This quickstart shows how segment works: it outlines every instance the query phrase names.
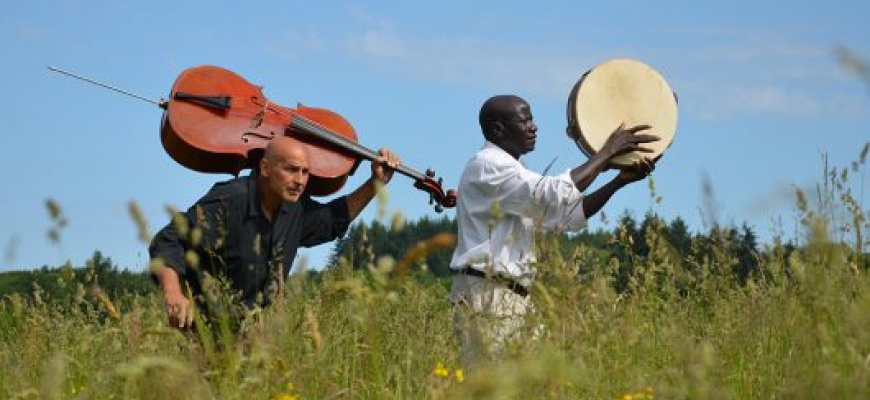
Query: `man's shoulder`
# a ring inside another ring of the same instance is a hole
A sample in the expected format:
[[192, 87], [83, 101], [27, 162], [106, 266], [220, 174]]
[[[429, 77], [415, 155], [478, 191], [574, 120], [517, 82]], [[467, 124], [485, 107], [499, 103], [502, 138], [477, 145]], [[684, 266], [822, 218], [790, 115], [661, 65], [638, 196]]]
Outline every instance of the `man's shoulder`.
[[472, 156], [466, 165], [466, 171], [481, 170], [481, 169], [490, 170], [508, 170], [522, 167], [521, 163], [498, 149], [488, 147], [480, 150]]
[[206, 195], [201, 199], [200, 203], [209, 203], [219, 201], [231, 201], [235, 199], [244, 199], [247, 195], [249, 191], [249, 185], [252, 178], [248, 176], [243, 176], [215, 183]]

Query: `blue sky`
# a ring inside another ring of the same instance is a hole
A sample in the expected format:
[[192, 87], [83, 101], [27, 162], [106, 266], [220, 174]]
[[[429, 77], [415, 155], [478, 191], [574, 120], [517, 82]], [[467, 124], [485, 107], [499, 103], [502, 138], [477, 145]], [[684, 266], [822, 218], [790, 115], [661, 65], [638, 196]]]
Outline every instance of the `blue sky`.
[[[399, 153], [411, 168], [432, 168], [454, 188], [465, 160], [483, 143], [476, 120], [480, 105], [488, 96], [514, 92], [528, 99], [539, 127], [538, 149], [526, 157], [527, 164], [540, 172], [556, 157], [553, 173], [581, 164], [585, 159], [564, 136], [566, 96], [582, 72], [612, 57], [638, 58], [657, 69], [680, 95], [680, 122], [674, 143], [654, 173], [657, 192], [664, 200], [656, 205], [646, 183], [620, 191], [604, 209], [611, 226], [596, 218], [591, 228], [612, 226], [614, 218], [626, 209], [639, 216], [651, 208], [668, 219], [681, 215], [696, 230], [704, 229], [702, 181], [710, 179], [719, 222], [751, 224], [764, 239], [778, 230], [776, 220], [783, 221], [787, 237], [795, 218], [790, 190], [794, 186], [811, 187], [821, 177], [821, 153], [828, 155], [831, 165], [846, 166], [870, 139], [870, 90], [836, 61], [835, 49], [841, 45], [863, 59], [870, 59], [869, 2], [575, 2], [575, 1], [301, 2], [246, 2], [176, 1], [5, 1], [0, 5], [0, 51], [5, 95], [0, 98], [3, 146], [0, 146], [0, 271], [72, 263], [80, 266], [97, 248], [124, 268], [141, 269], [148, 264], [146, 246], [139, 239], [127, 205], [134, 200], [145, 211], [152, 233], [167, 222], [166, 205], [184, 208], [228, 176], [201, 174], [177, 165], [162, 148], [158, 138], [162, 109], [46, 70], [53, 64], [157, 100], [166, 95], [182, 69], [203, 64], [222, 65], [264, 88], [267, 98], [290, 108], [298, 103], [336, 110], [354, 126], [362, 144], [371, 148], [388, 147]], [[409, 219], [434, 214], [425, 195], [397, 176], [391, 185], [387, 215], [401, 211]], [[68, 222], [56, 243], [47, 238], [52, 225], [44, 202], [56, 200]], [[310, 266], [321, 265], [331, 247], [329, 244], [300, 252]], [[369, 176], [367, 164], [347, 184], [352, 189]], [[868, 178], [852, 177], [857, 194], [868, 192]], [[361, 217], [378, 218], [373, 203]]]

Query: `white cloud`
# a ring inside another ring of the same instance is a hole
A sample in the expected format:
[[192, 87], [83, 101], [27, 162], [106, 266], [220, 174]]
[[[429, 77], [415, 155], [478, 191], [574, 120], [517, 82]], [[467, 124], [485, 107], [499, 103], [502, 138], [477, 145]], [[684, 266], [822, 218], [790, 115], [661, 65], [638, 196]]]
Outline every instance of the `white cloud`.
[[688, 93], [680, 98], [683, 99], [690, 98], [694, 100], [691, 105], [691, 109], [701, 117], [707, 119], [730, 119], [746, 114], [772, 114], [796, 117], [817, 115], [822, 111], [823, 107], [817, 99], [805, 93], [793, 93], [774, 87], [723, 87], [719, 85], [709, 84], [705, 90], [702, 96], [695, 96], [699, 93]]
[[296, 59], [310, 53], [321, 53], [327, 50], [327, 45], [325, 40], [323, 40], [317, 32], [313, 30], [303, 34], [289, 28], [282, 34], [278, 36], [276, 40], [264, 43], [264, 49], [266, 53], [279, 58], [292, 59]]
[[585, 70], [609, 58], [628, 55], [645, 61], [659, 69], [681, 97], [681, 107], [703, 119], [731, 119], [750, 114], [791, 117], [817, 117], [821, 115], [856, 115], [867, 108], [867, 100], [863, 93], [848, 92], [853, 79], [836, 61], [833, 48], [806, 41], [738, 30], [722, 32], [695, 46], [681, 41], [673, 42], [670, 34], [667, 44], [655, 48], [639, 47], [631, 51], [605, 48], [592, 42], [570, 44], [550, 42], [531, 45], [469, 37], [428, 37], [401, 30], [389, 22], [358, 11], [357, 17], [363, 27], [343, 36], [342, 43], [330, 44], [313, 32], [303, 36], [290, 30], [280, 41], [269, 46], [272, 52], [296, 54], [301, 49], [323, 51], [338, 50], [346, 57], [358, 58], [378, 71], [405, 79], [440, 82], [494, 91], [541, 94], [561, 101]]
[[41, 39], [43, 35], [42, 31], [34, 25], [26, 24], [18, 27], [16, 31], [17, 36], [24, 39], [33, 41]]
[[770, 113], [794, 116], [811, 115], [817, 114], [821, 109], [821, 107], [817, 100], [805, 93], [793, 93], [775, 88], [769, 87], [765, 88], [743, 88], [736, 90], [733, 96], [737, 103], [743, 105], [744, 110], [766, 113]]
[[782, 39], [768, 40], [754, 38], [750, 40], [698, 49], [696, 53], [689, 52], [670, 63], [676, 71], [675, 82], [682, 99], [692, 99], [683, 104], [702, 118], [719, 120], [738, 118], [749, 114], [775, 116], [810, 118], [825, 116], [857, 116], [866, 115], [870, 105], [866, 96], [858, 91], [858, 85], [836, 61], [833, 49], [824, 45], [799, 42], [790, 43]]
[[465, 37], [457, 38], [425, 38], [402, 36], [391, 29], [370, 30], [348, 40], [351, 55], [364, 57], [377, 68], [396, 74], [408, 79], [431, 80], [493, 90], [530, 91], [547, 93], [562, 98], [580, 75], [592, 62], [582, 63], [587, 57], [577, 57], [566, 51], [543, 48], [530, 49]]
[[360, 41], [361, 48], [363, 52], [374, 57], [397, 58], [401, 58], [407, 56], [406, 48], [398, 36], [386, 31], [368, 31], [362, 37]]

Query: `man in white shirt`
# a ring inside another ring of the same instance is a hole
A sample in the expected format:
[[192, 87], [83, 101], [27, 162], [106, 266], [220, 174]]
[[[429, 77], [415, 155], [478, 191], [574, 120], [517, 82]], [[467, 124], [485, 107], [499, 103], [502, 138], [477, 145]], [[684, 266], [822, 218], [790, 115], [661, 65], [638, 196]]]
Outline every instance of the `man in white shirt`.
[[650, 128], [646, 125], [617, 128], [599, 152], [578, 167], [554, 177], [544, 176], [527, 169], [519, 158], [534, 149], [537, 129], [528, 103], [516, 95], [500, 95], [488, 99], [481, 108], [479, 120], [486, 143], [466, 165], [460, 180], [457, 210], [458, 242], [449, 267], [456, 273], [449, 298], [454, 304], [454, 330], [461, 343], [463, 363], [468, 367], [479, 361], [481, 356], [496, 357], [510, 341], [520, 339], [526, 315], [533, 307], [528, 295], [529, 289], [535, 278], [534, 234], [537, 229], [575, 231], [585, 227], [587, 219], [600, 210], [616, 191], [630, 183], [643, 179], [653, 170], [655, 161], [644, 157], [631, 167], [621, 170], [615, 178], [589, 195], [582, 194], [598, 175], [607, 169], [611, 158], [634, 151], [649, 152], [641, 144], [657, 141], [657, 136], [637, 133]]

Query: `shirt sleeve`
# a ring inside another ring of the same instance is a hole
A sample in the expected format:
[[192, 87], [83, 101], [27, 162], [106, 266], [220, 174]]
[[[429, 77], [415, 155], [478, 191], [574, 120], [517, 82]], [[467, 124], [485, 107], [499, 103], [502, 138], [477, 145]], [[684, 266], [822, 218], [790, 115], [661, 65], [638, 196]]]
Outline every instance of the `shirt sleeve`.
[[305, 247], [310, 247], [331, 241], [343, 236], [347, 230], [351, 221], [348, 210], [346, 196], [342, 196], [324, 204], [320, 203], [308, 197], [303, 198], [303, 209], [301, 230], [300, 237], [300, 244]]
[[181, 276], [185, 275], [186, 269], [184, 262], [184, 256], [186, 249], [179, 236], [178, 230], [176, 227], [175, 218], [184, 218], [184, 214], [179, 214], [157, 233], [152, 240], [149, 247], [149, 255], [152, 260], [160, 259], [164, 265], [172, 268]]
[[557, 176], [543, 176], [518, 165], [499, 163], [484, 163], [479, 166], [477, 176], [473, 179], [478, 185], [482, 185], [488, 194], [486, 197], [498, 203], [499, 212], [533, 219], [536, 225], [548, 229], [579, 230], [587, 225], [582, 205], [583, 195], [572, 182], [568, 171]]
[[220, 248], [221, 244], [218, 238], [221, 231], [225, 229], [224, 222], [220, 215], [225, 207], [221, 198], [210, 193], [191, 207], [186, 212], [173, 215], [170, 222], [155, 235], [149, 247], [149, 254], [152, 260], [159, 258], [165, 265], [174, 269], [181, 277], [189, 272], [185, 256], [188, 250], [198, 250], [208, 246], [212, 248]]

